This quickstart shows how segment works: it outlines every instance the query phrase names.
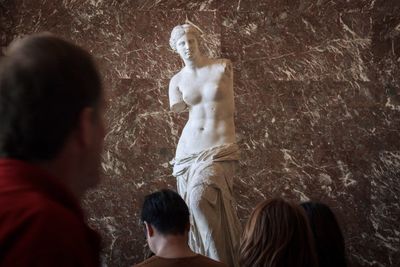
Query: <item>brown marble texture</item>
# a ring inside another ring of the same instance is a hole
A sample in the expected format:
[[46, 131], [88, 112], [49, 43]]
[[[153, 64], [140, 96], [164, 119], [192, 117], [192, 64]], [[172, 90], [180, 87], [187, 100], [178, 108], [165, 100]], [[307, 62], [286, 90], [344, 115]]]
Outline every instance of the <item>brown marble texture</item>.
[[143, 230], [139, 220], [140, 206], [144, 195], [163, 187], [176, 188], [170, 164], [180, 133], [187, 117], [186, 113], [174, 114], [169, 111], [167, 94], [169, 79], [183, 66], [179, 58], [167, 45], [171, 28], [188, 20], [199, 26], [204, 32], [205, 40], [201, 49], [210, 56], [230, 58], [234, 64], [237, 137], [242, 151], [241, 167], [235, 180], [235, 194], [238, 204], [238, 212], [243, 224], [257, 202], [275, 196], [282, 196], [299, 201], [311, 199], [329, 204], [337, 215], [344, 233], [350, 266], [400, 266], [400, 4], [399, 0], [269, 0], [207, 0], [195, 1], [139, 0], [0, 0], [0, 45], [3, 49], [16, 37], [40, 31], [50, 31], [83, 46], [94, 54], [102, 72], [108, 100], [107, 118], [108, 124], [102, 167], [104, 180], [98, 189], [89, 193], [83, 203], [88, 215], [88, 222], [103, 235], [103, 266], [129, 266], [142, 260], [146, 251]]

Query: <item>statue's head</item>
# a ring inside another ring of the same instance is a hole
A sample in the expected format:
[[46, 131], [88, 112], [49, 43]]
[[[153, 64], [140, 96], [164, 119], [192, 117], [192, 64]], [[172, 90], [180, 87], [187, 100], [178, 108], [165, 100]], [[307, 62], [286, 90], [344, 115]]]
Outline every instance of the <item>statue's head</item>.
[[183, 24], [181, 25], [175, 26], [172, 31], [171, 34], [169, 44], [170, 42], [170, 47], [175, 51], [177, 51], [177, 41], [182, 37], [185, 35], [193, 35], [196, 39], [197, 40], [200, 38], [201, 34], [199, 30], [192, 25], [190, 24]]

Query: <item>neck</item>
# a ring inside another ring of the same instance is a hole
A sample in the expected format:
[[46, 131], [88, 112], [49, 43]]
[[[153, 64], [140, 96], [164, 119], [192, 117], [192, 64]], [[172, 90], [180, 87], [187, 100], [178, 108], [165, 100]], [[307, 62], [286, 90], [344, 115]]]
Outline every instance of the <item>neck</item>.
[[205, 65], [205, 58], [200, 55], [199, 56], [193, 59], [183, 59], [184, 62], [187, 69], [194, 71], [198, 68], [199, 68]]
[[155, 254], [160, 257], [167, 258], [175, 258], [190, 257], [198, 255], [192, 251], [188, 245], [188, 240], [187, 235], [170, 235], [159, 237], [155, 250]]

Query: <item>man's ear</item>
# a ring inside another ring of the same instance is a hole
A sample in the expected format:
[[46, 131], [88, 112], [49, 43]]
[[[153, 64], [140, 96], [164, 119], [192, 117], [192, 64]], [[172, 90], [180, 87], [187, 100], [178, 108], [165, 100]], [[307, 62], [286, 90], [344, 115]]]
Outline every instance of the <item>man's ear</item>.
[[83, 147], [86, 147], [91, 145], [93, 141], [94, 132], [96, 129], [95, 130], [94, 120], [95, 112], [93, 108], [91, 107], [84, 107], [80, 113], [79, 118], [79, 124], [77, 127], [77, 136], [79, 144]]
[[144, 222], [146, 229], [146, 233], [147, 237], [152, 237], [154, 234], [154, 229], [151, 224], [149, 224], [146, 222]]

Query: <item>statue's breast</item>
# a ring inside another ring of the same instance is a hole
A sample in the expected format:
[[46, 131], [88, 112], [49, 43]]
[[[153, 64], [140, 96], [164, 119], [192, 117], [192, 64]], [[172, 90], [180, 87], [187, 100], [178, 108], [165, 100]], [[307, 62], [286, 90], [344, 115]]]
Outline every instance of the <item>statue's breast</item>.
[[196, 75], [183, 75], [179, 87], [183, 95], [183, 99], [187, 105], [192, 106], [203, 103], [204, 104], [207, 102], [217, 102], [225, 97], [225, 95], [229, 93], [229, 88], [232, 88], [231, 79], [227, 78], [227, 74], [225, 71], [225, 64], [211, 64], [208, 66], [197, 71]]
[[200, 90], [201, 89], [196, 86], [195, 86], [187, 84], [185, 86], [181, 88], [183, 99], [188, 106], [193, 106], [201, 102], [202, 100], [202, 95]]

